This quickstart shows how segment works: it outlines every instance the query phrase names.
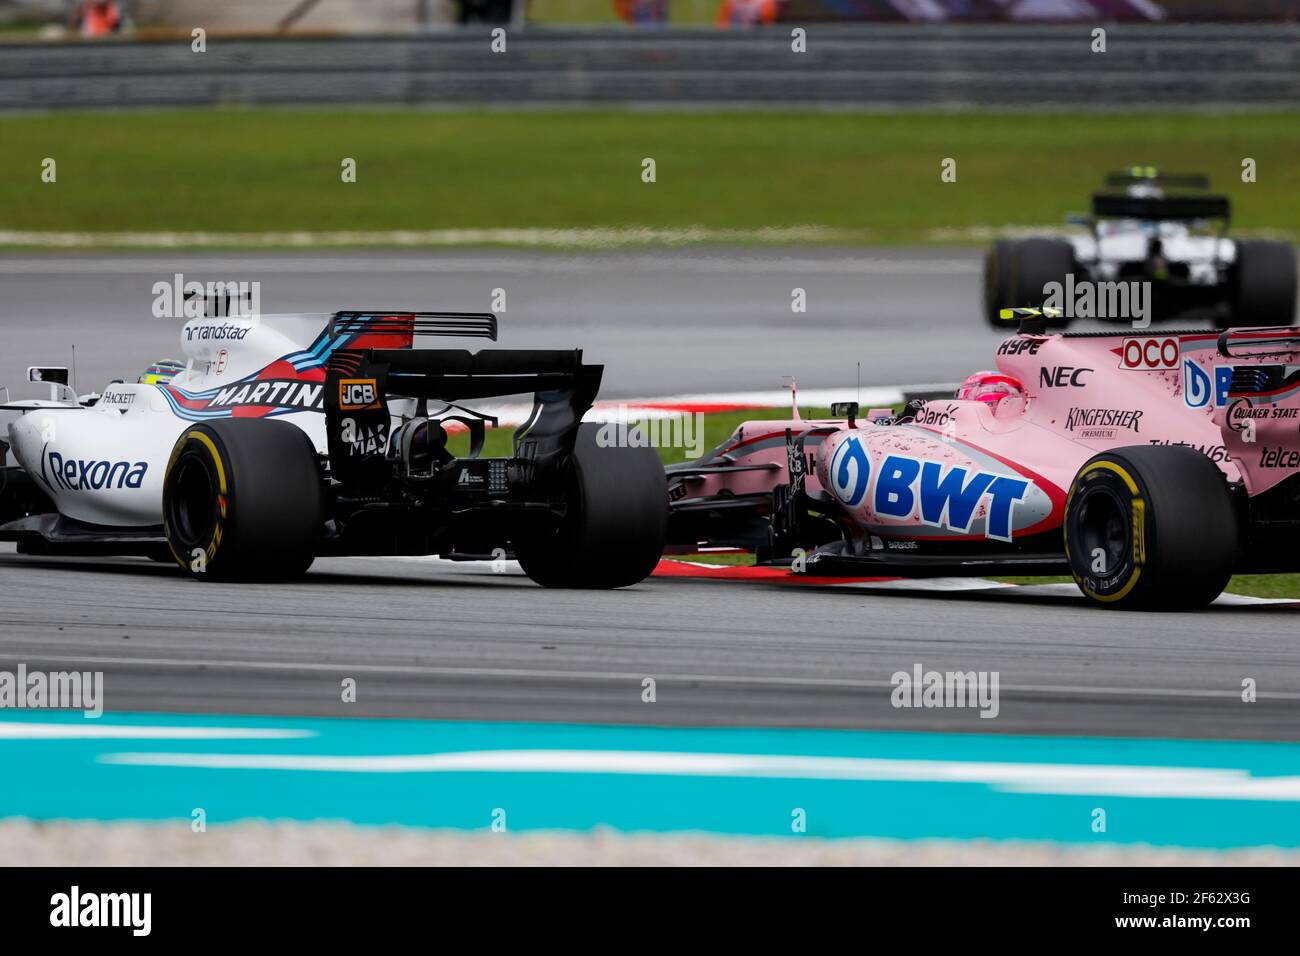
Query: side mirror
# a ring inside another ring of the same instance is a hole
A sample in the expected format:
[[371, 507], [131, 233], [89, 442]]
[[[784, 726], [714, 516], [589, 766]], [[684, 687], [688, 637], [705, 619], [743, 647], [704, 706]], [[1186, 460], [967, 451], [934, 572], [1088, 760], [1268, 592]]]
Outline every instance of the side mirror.
[[1053, 307], [1027, 308], [1004, 308], [999, 311], [999, 320], [1007, 323], [1018, 322], [1018, 329], [1020, 333], [1040, 335], [1046, 332], [1047, 320], [1061, 317], [1061, 310]]
[[29, 367], [27, 376], [28, 382], [44, 384], [49, 386], [49, 400], [56, 403], [70, 401], [76, 403], [77, 396], [70, 386], [70, 370], [66, 367]]
[[68, 386], [70, 379], [70, 370], [66, 367], [28, 367], [27, 381], [34, 383], [44, 383]]
[[832, 417], [848, 419], [849, 427], [856, 427], [856, 417], [859, 412], [859, 402], [840, 402], [838, 403], [832, 403], [831, 408]]

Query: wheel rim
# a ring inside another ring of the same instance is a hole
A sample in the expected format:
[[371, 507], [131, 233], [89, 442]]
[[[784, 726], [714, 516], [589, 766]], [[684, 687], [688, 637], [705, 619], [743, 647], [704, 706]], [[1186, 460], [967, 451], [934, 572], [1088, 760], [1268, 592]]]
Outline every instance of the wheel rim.
[[1092, 569], [1098, 550], [1104, 555], [1104, 570], [1097, 572], [1107, 576], [1113, 575], [1119, 568], [1129, 553], [1130, 521], [1127, 510], [1116, 494], [1109, 489], [1098, 489], [1080, 505], [1078, 540], [1088, 567]]
[[[1132, 503], [1116, 488], [1103, 480], [1095, 480], [1076, 492], [1076, 499], [1068, 520], [1068, 557], [1076, 577], [1086, 583], [1085, 590], [1092, 590], [1102, 594], [1114, 592], [1127, 584], [1132, 568], [1133, 542]], [[1099, 571], [1094, 568], [1099, 555], [1102, 559], [1103, 569]]]
[[194, 547], [207, 546], [217, 522], [217, 496], [212, 474], [202, 457], [193, 453], [185, 453], [178, 461], [172, 474], [172, 484], [168, 498], [168, 526], [173, 535], [186, 551]]

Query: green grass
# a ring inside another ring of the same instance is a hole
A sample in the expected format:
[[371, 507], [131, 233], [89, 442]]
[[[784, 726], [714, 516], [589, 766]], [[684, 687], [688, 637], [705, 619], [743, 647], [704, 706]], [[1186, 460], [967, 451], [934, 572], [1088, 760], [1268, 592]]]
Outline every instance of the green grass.
[[[728, 437], [744, 422], [754, 420], [790, 419], [791, 415], [790, 408], [783, 408], [755, 409], [709, 414], [703, 416], [703, 439], [702, 446], [705, 452], [712, 449]], [[658, 450], [666, 464], [687, 460], [693, 456], [688, 455], [684, 449], [674, 448], [662, 448]], [[806, 419], [828, 418], [831, 413], [829, 408], [801, 408], [801, 415]]]
[[753, 566], [755, 562], [755, 554], [746, 552], [738, 553], [716, 553], [710, 552], [681, 555], [672, 555], [672, 559], [709, 564], [731, 566]]
[[[1300, 118], [1298, 114], [1079, 115], [541, 112], [205, 110], [189, 111], [0, 116], [0, 229], [79, 231], [209, 230], [224, 232], [476, 228], [685, 227], [750, 230], [803, 224], [844, 231], [837, 242], [932, 242], [937, 229], [1060, 222], [1065, 211], [1083, 208], [1105, 171], [1138, 162], [1206, 172], [1234, 199], [1237, 226], [1300, 232]], [[1260, 181], [1246, 186], [1239, 181], [1241, 158], [1256, 159]], [[341, 183], [340, 162], [347, 156], [357, 161], [358, 182]], [[46, 156], [57, 160], [58, 182], [42, 183], [40, 165]], [[940, 162], [957, 158], [957, 183], [940, 182]], [[657, 160], [657, 183], [641, 182], [642, 158]]]
[[[758, 420], [787, 419], [791, 416], [788, 408], [767, 409], [755, 409], [704, 415], [702, 449], [707, 452], [733, 433], [737, 427], [745, 421]], [[514, 429], [509, 427], [488, 430], [481, 454], [485, 457], [505, 457], [510, 455]], [[656, 449], [665, 464], [683, 461], [691, 457], [684, 448], [665, 447]], [[448, 445], [449, 450], [456, 455], [465, 455], [469, 447], [469, 439], [467, 434], [454, 435]], [[804, 417], [810, 419], [829, 416], [831, 410], [823, 408], [806, 408], [800, 410]]]
[[[616, 14], [612, 0], [530, 0], [528, 8], [528, 22], [552, 26], [620, 24], [624, 22]], [[720, 5], [719, 0], [673, 0], [669, 5], [669, 25], [709, 25], [714, 22]]]
[[0, 42], [19, 39], [24, 40], [35, 38], [45, 24], [33, 22], [27, 23], [13, 23], [0, 25]]
[[1259, 597], [1278, 598], [1282, 597], [1293, 598], [1300, 598], [1300, 574], [1292, 573], [1288, 574], [1240, 575], [1232, 577], [1227, 590], [1234, 593]]

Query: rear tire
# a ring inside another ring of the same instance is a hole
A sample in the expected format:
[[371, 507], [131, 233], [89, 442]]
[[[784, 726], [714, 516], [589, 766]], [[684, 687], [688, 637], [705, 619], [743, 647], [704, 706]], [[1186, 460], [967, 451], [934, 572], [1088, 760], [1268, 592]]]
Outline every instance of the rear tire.
[[[1030, 238], [1016, 244], [1010, 278], [1011, 287], [1014, 293], [1016, 306], [1041, 308], [1047, 296], [1043, 287], [1050, 282], [1055, 282], [1065, 286], [1067, 275], [1077, 272], [1077, 266], [1073, 246], [1065, 240], [1038, 238]], [[1062, 309], [1062, 317], [1047, 321], [1048, 327], [1066, 327], [1069, 323]]]
[[187, 429], [174, 447], [164, 480], [163, 507], [165, 531], [174, 561], [193, 577], [213, 580], [278, 581], [301, 577], [314, 561], [316, 541], [323, 519], [323, 489], [315, 448], [303, 430], [286, 422], [229, 419], [200, 424]]
[[544, 587], [602, 589], [625, 587], [640, 582], [654, 570], [665, 547], [668, 512], [666, 479], [663, 464], [653, 447], [601, 447], [596, 440], [601, 426], [595, 423], [580, 424], [572, 457], [565, 478], [568, 512], [563, 520], [515, 543], [515, 554], [527, 576]]
[[1232, 326], [1289, 326], [1295, 323], [1297, 287], [1297, 266], [1295, 252], [1289, 242], [1252, 240], [1237, 242], [1234, 274]]
[[1110, 609], [1183, 610], [1206, 606], [1226, 588], [1237, 560], [1238, 530], [1232, 499], [1222, 472], [1212, 461], [1195, 449], [1173, 446], [1137, 446], [1120, 448], [1094, 456], [1078, 471], [1067, 498], [1064, 529], [1066, 554], [1075, 582], [1090, 600]]

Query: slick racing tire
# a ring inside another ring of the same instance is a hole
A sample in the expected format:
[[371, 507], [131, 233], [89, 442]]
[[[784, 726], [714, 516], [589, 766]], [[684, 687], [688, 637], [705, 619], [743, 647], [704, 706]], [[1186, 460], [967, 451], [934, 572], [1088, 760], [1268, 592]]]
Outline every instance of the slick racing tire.
[[1289, 326], [1295, 323], [1297, 287], [1297, 266], [1295, 252], [1289, 242], [1253, 240], [1237, 242], [1231, 324], [1235, 326]]
[[1016, 243], [1010, 240], [998, 240], [986, 254], [984, 265], [983, 304], [986, 321], [993, 327], [1008, 334], [1016, 332], [1015, 324], [1000, 319], [1000, 310], [1019, 305], [1010, 286], [1011, 267]]
[[1221, 470], [1208, 458], [1192, 448], [1172, 446], [1137, 446], [1120, 448], [1094, 456], [1080, 469], [1073, 482], [1066, 502], [1064, 530], [1066, 554], [1074, 581], [1091, 601], [1109, 608], [1147, 610], [1185, 610], [1207, 605], [1223, 591], [1233, 573], [1238, 547], [1238, 527], [1233, 502]]
[[[1041, 308], [1046, 297], [1044, 286], [1051, 281], [1065, 285], [1067, 275], [1077, 272], [1077, 266], [1072, 245], [1064, 240], [1040, 238], [1031, 238], [1015, 243], [1010, 278], [1011, 288], [1015, 297], [1014, 306]], [[1048, 326], [1061, 327], [1068, 325], [1068, 318], [1063, 317], [1048, 322]]]
[[173, 559], [192, 577], [208, 580], [279, 581], [300, 577], [312, 565], [323, 516], [322, 482], [314, 445], [301, 429], [285, 422], [230, 419], [195, 425], [182, 434], [172, 452], [164, 480], [163, 507], [165, 531]]
[[618, 588], [638, 583], [653, 571], [664, 550], [668, 515], [666, 479], [663, 464], [653, 447], [602, 447], [597, 441], [600, 424], [580, 424], [573, 455], [564, 475], [566, 517], [540, 529], [515, 544], [515, 554], [527, 576], [544, 587], [598, 589]]

